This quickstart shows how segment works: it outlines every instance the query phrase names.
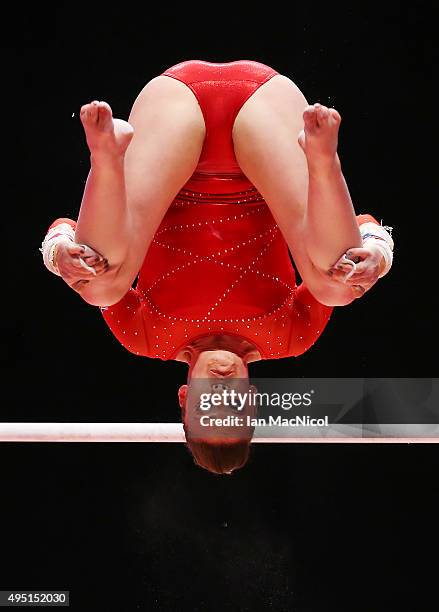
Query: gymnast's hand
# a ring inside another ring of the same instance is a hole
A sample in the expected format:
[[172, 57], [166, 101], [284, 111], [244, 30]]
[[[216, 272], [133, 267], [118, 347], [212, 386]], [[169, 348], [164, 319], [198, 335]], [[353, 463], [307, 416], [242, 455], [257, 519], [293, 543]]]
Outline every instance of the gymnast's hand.
[[[379, 276], [385, 265], [385, 261], [381, 250], [371, 242], [370, 244], [366, 244], [361, 248], [353, 248], [348, 250], [346, 254], [339, 259], [330, 270], [330, 276], [335, 280], [342, 282], [351, 287], [356, 298], [362, 297], [378, 280]], [[346, 262], [346, 258], [356, 263], [356, 270], [347, 280], [346, 277], [352, 269], [352, 266]]]
[[92, 280], [105, 273], [108, 269], [108, 264], [107, 260], [94, 250], [87, 246], [74, 243], [61, 242], [56, 246], [54, 256], [54, 261], [64, 281], [74, 290], [79, 293]]

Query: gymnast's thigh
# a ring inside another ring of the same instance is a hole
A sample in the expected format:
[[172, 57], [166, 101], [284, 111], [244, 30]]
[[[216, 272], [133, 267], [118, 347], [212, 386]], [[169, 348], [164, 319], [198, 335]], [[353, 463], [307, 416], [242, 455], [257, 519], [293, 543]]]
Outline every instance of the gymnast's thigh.
[[292, 221], [303, 219], [306, 212], [308, 189], [308, 169], [305, 155], [298, 142], [298, 135], [304, 126], [303, 113], [308, 104], [304, 95], [291, 79], [283, 75], [275, 75], [258, 89], [245, 103], [240, 110], [235, 121], [232, 134], [236, 158], [242, 170], [263, 196], [287, 242], [292, 239]]
[[203, 116], [195, 96], [187, 86], [177, 80], [164, 76], [159, 76], [151, 80], [142, 90], [136, 99], [131, 110], [129, 121], [134, 129], [134, 135], [125, 155], [125, 174], [127, 205], [131, 220], [132, 236], [129, 254], [123, 272], [128, 287], [137, 274], [152, 239], [163, 217], [176, 195], [191, 176], [197, 166], [205, 138], [205, 125]]

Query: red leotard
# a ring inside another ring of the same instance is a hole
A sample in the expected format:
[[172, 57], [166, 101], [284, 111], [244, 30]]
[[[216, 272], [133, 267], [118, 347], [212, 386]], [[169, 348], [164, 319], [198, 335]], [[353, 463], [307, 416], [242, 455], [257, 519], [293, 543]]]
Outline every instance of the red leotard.
[[[235, 157], [232, 138], [233, 123], [244, 102], [262, 85], [279, 72], [261, 63], [244, 60], [227, 63], [213, 63], [194, 60], [180, 63], [166, 70], [163, 75], [180, 80], [188, 86], [196, 96], [204, 116], [206, 127], [205, 141], [196, 171], [181, 190], [167, 211], [147, 253], [136, 284], [117, 305], [101, 309], [105, 320], [115, 336], [123, 346], [135, 354], [165, 360], [174, 359], [180, 350], [195, 338], [216, 333], [236, 334], [257, 346], [263, 360], [300, 355], [313, 345], [324, 330], [333, 309], [317, 302], [303, 283], [297, 286], [288, 248], [264, 199], [242, 172]], [[358, 222], [377, 221], [369, 215], [358, 215]]]

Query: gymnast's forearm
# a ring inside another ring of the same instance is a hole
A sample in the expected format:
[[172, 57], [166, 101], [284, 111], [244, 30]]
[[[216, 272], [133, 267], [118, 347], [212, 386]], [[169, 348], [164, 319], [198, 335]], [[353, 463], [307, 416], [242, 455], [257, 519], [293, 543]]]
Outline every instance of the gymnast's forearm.
[[338, 156], [337, 155], [332, 166], [321, 168], [314, 168], [309, 165], [308, 203], [306, 215], [305, 232], [305, 242], [310, 259], [317, 268], [325, 272], [329, 270], [340, 257], [350, 248], [363, 246], [354, 209]]
[[124, 164], [124, 156], [109, 157], [98, 161], [91, 156], [91, 168], [86, 183], [77, 224], [75, 236], [75, 241], [80, 244], [86, 244], [95, 250], [106, 258], [111, 270], [118, 269], [126, 258], [129, 242], [129, 216], [127, 212], [127, 203]]

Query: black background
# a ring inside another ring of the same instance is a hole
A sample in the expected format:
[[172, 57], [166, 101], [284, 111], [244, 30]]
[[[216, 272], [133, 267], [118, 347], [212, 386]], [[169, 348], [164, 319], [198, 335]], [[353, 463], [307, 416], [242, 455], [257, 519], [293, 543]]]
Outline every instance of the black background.
[[[430, 153], [434, 115], [432, 42], [424, 29], [430, 18], [428, 3], [353, 3], [349, 9], [335, 3], [291, 3], [287, 6], [207, 4], [204, 8], [136, 3], [115, 7], [102, 3], [12, 8], [4, 23], [3, 47], [4, 189], [2, 358], [4, 375], [2, 421], [178, 421], [177, 390], [188, 370], [183, 363], [137, 358], [122, 348], [112, 336], [98, 312], [44, 269], [38, 249], [49, 222], [60, 216], [76, 218], [90, 161], [78, 115], [81, 104], [96, 98], [110, 102], [115, 116], [127, 119], [133, 101], [146, 82], [170, 66], [190, 58], [216, 62], [252, 59], [269, 65], [296, 82], [309, 101], [335, 106], [343, 116], [339, 152], [357, 213], [368, 212], [394, 228], [395, 262], [390, 274], [359, 301], [336, 310], [321, 340], [302, 357], [261, 362], [251, 366], [251, 376], [435, 377], [434, 330], [438, 301], [433, 260], [437, 195], [432, 187], [437, 175]], [[196, 467], [183, 445], [1, 444], [2, 476], [0, 539], [0, 589], [69, 589], [74, 610], [265, 610], [311, 612], [329, 610], [435, 610], [434, 600], [420, 606], [420, 597], [429, 591], [429, 572], [421, 545], [432, 540], [437, 510], [437, 445], [273, 445], [254, 448], [248, 466], [231, 477], [216, 477]]]

